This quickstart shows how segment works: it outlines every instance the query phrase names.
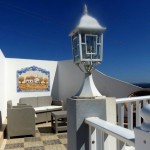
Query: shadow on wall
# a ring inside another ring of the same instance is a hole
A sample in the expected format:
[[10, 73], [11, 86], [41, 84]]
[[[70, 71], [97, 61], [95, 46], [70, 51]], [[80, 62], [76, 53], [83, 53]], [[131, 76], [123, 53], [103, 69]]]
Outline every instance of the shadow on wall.
[[59, 83], [58, 78], [58, 64], [57, 67], [54, 79], [53, 85], [51, 91], [52, 89], [51, 94], [52, 98], [55, 100], [59, 100], [59, 90], [58, 85], [59, 87], [58, 81]]

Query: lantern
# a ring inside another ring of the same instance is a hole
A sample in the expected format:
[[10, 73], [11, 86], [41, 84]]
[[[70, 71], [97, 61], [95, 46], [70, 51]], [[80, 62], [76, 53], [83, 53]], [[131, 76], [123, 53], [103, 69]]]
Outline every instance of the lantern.
[[[82, 85], [77, 95], [76, 96], [81, 98], [88, 97], [96, 97], [101, 96], [96, 87], [94, 87], [95, 85], [91, 74], [93, 69], [95, 69], [95, 66], [101, 63], [102, 62], [103, 54], [103, 32], [104, 32], [106, 28], [101, 26], [96, 19], [88, 15], [88, 12], [86, 4], [84, 10], [84, 15], [81, 17], [80, 22], [76, 28], [70, 33], [72, 44], [73, 59], [75, 64], [83, 71], [85, 72], [85, 80]], [[84, 88], [85, 84], [89, 86], [89, 88], [85, 87]]]

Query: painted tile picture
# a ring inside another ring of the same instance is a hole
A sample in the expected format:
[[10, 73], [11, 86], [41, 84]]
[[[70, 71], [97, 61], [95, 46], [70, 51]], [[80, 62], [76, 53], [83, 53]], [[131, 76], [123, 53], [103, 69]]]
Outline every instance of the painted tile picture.
[[31, 66], [31, 67], [24, 68], [20, 70], [17, 71], [17, 92], [35, 92], [40, 91], [38, 92], [46, 91], [50, 91], [50, 72], [45, 70], [46, 69], [39, 68], [35, 66]]

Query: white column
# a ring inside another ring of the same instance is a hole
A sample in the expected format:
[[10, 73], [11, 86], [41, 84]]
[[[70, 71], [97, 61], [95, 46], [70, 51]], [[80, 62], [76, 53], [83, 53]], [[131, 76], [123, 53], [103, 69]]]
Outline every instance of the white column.
[[143, 119], [143, 123], [142, 123], [141, 127], [138, 127], [134, 129], [135, 133], [135, 150], [149, 150], [150, 148], [150, 104], [149, 104], [145, 106], [141, 109], [141, 110], [140, 114]]

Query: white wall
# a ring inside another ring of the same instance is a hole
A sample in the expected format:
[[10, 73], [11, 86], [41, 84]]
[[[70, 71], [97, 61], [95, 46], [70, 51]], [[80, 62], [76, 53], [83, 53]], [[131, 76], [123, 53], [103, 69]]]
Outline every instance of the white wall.
[[109, 97], [114, 97], [119, 98], [126, 97], [133, 92], [137, 91], [142, 90], [142, 88], [128, 83], [114, 78], [108, 76], [97, 70], [96, 69], [93, 73], [93, 79], [95, 84], [97, 88], [100, 92], [101, 94], [106, 96]]
[[[56, 61], [47, 61], [39, 60], [21, 59], [17, 59], [7, 58], [6, 61], [6, 95], [6, 100], [12, 100], [13, 104], [14, 105], [15, 105], [19, 102], [19, 98], [22, 97], [29, 97], [44, 96], [51, 95], [52, 87], [53, 87], [53, 83], [55, 75], [58, 62]], [[17, 92], [17, 70], [19, 70], [23, 68], [31, 67], [32, 66], [36, 66], [40, 68], [44, 69], [48, 71], [50, 71], [50, 91], [44, 92]]]
[[62, 61], [58, 62], [58, 78], [59, 82], [58, 80], [59, 94], [59, 99], [66, 100], [66, 98], [70, 98], [70, 97], [75, 95], [78, 91], [79, 90], [82, 83], [83, 82], [84, 74], [73, 62], [74, 61], [71, 60], [67, 61]]
[[5, 91], [5, 57], [0, 49], [0, 109], [2, 116], [2, 121], [6, 120], [5, 119], [6, 113], [6, 106]]
[[[59, 99], [61, 99], [65, 101], [68, 98], [75, 95], [79, 89], [83, 81], [84, 73], [74, 64], [72, 60], [68, 61], [62, 61], [58, 63], [58, 77], [59, 81], [58, 85], [59, 89]], [[131, 93], [135, 91], [141, 90], [143, 88], [141, 88], [125, 82], [112, 78], [96, 70], [96, 71], [93, 72], [93, 79], [96, 86], [102, 95], [104, 95], [108, 97], [126, 97]]]
[[62, 61], [58, 62], [58, 77], [59, 99], [63, 100], [64, 102], [64, 109], [66, 109], [66, 102], [67, 98], [69, 98], [75, 95], [76, 95], [82, 84], [84, 77], [84, 73], [74, 64], [72, 60], [68, 60], [70, 61]]
[[[20, 97], [24, 97], [43, 96], [51, 95], [56, 99], [64, 100], [64, 101], [68, 98], [75, 95], [78, 91], [83, 81], [84, 75], [84, 74], [71, 60], [56, 62], [58, 61], [49, 61], [37, 60], [23, 59], [19, 59], [5, 58], [1, 51], [0, 52], [0, 67], [1, 71], [0, 78], [0, 92], [1, 90], [0, 99], [0, 110], [2, 111], [3, 117], [4, 119], [6, 116], [6, 112], [7, 100], [12, 100], [14, 106], [15, 105], [19, 102]], [[23, 68], [31, 67], [32, 66], [36, 66], [43, 69], [50, 71], [50, 91], [48, 92], [17, 92], [17, 73], [16, 75], [17, 70], [19, 70]], [[125, 97], [132, 92], [139, 90], [141, 90], [141, 88], [132, 85], [112, 78], [105, 75], [100, 72], [96, 71], [93, 74], [94, 81], [99, 91], [104, 95], [110, 97], [114, 96], [115, 97]]]

